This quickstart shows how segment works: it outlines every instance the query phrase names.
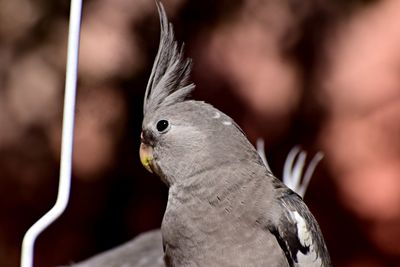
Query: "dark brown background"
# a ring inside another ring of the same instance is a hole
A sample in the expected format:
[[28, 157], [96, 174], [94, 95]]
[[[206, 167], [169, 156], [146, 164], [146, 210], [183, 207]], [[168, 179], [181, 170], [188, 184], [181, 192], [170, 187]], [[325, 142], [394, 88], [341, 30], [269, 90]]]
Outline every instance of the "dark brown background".
[[[164, 2], [169, 16], [175, 27], [178, 39], [185, 42], [187, 55], [194, 59], [193, 81], [198, 85], [193, 98], [208, 101], [234, 118], [243, 128], [253, 142], [259, 137], [265, 138], [267, 155], [274, 172], [280, 177], [284, 160], [291, 147], [298, 144], [311, 153], [321, 150], [326, 156], [316, 171], [305, 199], [321, 225], [335, 266], [399, 266], [400, 246], [400, 2], [395, 0], [373, 1], [294, 0], [272, 1], [210, 1], [169, 0]], [[132, 238], [140, 232], [159, 227], [166, 201], [166, 188], [158, 179], [145, 171], [138, 158], [138, 151], [142, 111], [142, 97], [158, 45], [159, 25], [154, 0], [92, 0], [84, 2], [73, 170], [73, 180], [71, 201], [65, 214], [38, 239], [36, 254], [36, 266], [54, 266], [81, 260]], [[69, 1], [27, 0], [0, 0], [0, 266], [18, 266], [21, 240], [28, 227], [54, 203], [57, 188], [67, 29]]]

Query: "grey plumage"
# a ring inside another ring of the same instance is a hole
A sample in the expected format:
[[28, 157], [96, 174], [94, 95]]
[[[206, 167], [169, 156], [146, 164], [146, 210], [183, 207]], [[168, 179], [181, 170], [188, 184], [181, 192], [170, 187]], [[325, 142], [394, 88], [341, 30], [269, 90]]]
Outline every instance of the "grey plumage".
[[[163, 259], [164, 254], [162, 246], [162, 237], [161, 230], [157, 229], [141, 234], [130, 241], [115, 248], [102, 253], [82, 262], [71, 266], [76, 267], [164, 267], [165, 265]], [[303, 158], [297, 158], [297, 162], [293, 157], [293, 151], [297, 153], [299, 148], [295, 147], [290, 152], [285, 162], [285, 169], [287, 169], [283, 174], [283, 181], [302, 181], [302, 169], [305, 167]], [[264, 150], [264, 145], [257, 141], [257, 150], [265, 165], [268, 166]], [[306, 175], [311, 175], [316, 166], [311, 165], [307, 168]], [[300, 193], [304, 193], [304, 186], [294, 187], [294, 191], [300, 190]], [[293, 228], [294, 224], [290, 224], [291, 232], [295, 232], [297, 230]], [[274, 233], [280, 232], [275, 228], [270, 229], [270, 231]], [[283, 246], [287, 246], [284, 237], [281, 240]], [[285, 225], [285, 221], [292, 220], [291, 217], [283, 221], [281, 225]], [[292, 242], [297, 243], [296, 238]], [[286, 205], [290, 207], [290, 203]], [[290, 238], [286, 241], [289, 242]]]
[[146, 89], [144, 100], [144, 113], [148, 113], [153, 112], [162, 105], [166, 106], [184, 100], [194, 88], [194, 84], [188, 82], [189, 75], [191, 70], [191, 59], [185, 59], [183, 55], [183, 46], [179, 51], [178, 45], [174, 38], [174, 34], [172, 24], [168, 22], [163, 5], [156, 2], [159, 14], [165, 14], [160, 17], [161, 30], [159, 47]]
[[141, 159], [146, 168], [159, 175], [169, 187], [168, 203], [161, 227], [166, 266], [330, 266], [330, 259], [320, 230], [314, 218], [300, 197], [272, 175], [240, 128], [230, 117], [208, 104], [202, 102], [185, 99], [194, 86], [187, 81], [190, 70], [190, 61], [183, 59], [182, 50], [178, 50], [173, 34], [172, 27], [168, 22], [162, 5], [158, 4], [161, 23], [161, 37], [159, 49], [145, 94], [144, 115], [142, 130]]

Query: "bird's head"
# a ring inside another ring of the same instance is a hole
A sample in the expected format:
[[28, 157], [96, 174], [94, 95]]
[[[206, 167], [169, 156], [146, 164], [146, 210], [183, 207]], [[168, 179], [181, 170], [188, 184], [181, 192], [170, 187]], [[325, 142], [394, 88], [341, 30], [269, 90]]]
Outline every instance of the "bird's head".
[[242, 161], [247, 159], [261, 161], [258, 155], [241, 130], [231, 118], [210, 105], [200, 101], [188, 100], [188, 96], [194, 88], [194, 84], [188, 81], [191, 69], [191, 60], [183, 57], [183, 50], [179, 49], [174, 37], [172, 26], [168, 21], [162, 3], [157, 4], [160, 17], [161, 31], [159, 48], [146, 90], [144, 101], [144, 116], [142, 126], [140, 154], [141, 161], [146, 169], [160, 176], [163, 181], [169, 185], [198, 173], [216, 168], [224, 164]]

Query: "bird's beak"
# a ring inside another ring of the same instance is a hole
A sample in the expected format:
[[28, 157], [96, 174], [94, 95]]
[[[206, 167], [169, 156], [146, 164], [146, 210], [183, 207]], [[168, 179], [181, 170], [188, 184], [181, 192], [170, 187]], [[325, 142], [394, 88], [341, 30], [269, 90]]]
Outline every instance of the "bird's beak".
[[[153, 148], [149, 145], [145, 143], [142, 141], [140, 147], [140, 158], [141, 162], [143, 165], [149, 172], [153, 173], [152, 167], [153, 165]], [[143, 140], [143, 138], [141, 139]]]

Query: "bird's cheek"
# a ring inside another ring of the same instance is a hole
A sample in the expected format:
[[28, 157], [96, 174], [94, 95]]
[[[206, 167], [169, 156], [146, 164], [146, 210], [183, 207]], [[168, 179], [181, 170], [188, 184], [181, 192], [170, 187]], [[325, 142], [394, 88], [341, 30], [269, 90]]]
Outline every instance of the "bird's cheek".
[[140, 159], [142, 164], [149, 172], [153, 173], [153, 148], [147, 144], [141, 143], [140, 148]]

